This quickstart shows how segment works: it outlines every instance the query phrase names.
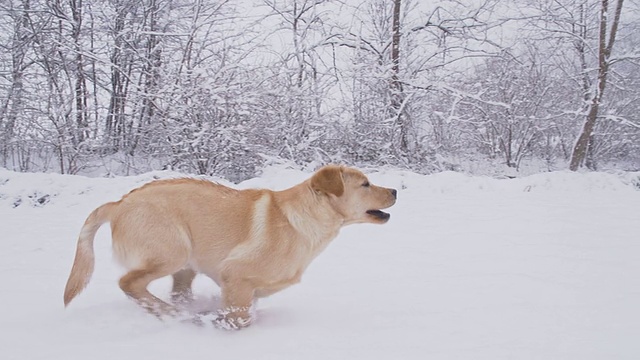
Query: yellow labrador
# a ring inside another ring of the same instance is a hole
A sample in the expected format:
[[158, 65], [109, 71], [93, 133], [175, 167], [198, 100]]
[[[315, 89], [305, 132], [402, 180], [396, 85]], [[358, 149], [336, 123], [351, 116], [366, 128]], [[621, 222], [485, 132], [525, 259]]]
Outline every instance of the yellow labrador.
[[250, 309], [254, 299], [267, 296], [298, 282], [308, 265], [337, 235], [342, 226], [355, 223], [386, 223], [391, 215], [380, 210], [394, 205], [397, 194], [396, 190], [371, 185], [364, 174], [353, 168], [329, 165], [320, 169], [309, 179], [287, 190], [275, 191], [262, 189], [236, 190], [212, 182], [193, 179], [179, 179], [154, 181], [130, 192], [119, 201], [104, 204], [90, 214], [80, 232], [74, 263], [64, 293], [65, 306], [87, 286], [94, 268], [93, 240], [98, 229], [104, 222], [111, 222], [114, 256], [128, 271], [119, 281], [120, 288], [131, 298], [155, 315], [178, 315], [178, 308], [155, 297], [146, 288], [155, 279], [172, 275], [174, 280], [172, 295], [174, 299], [189, 298], [195, 273], [203, 273], [215, 281], [222, 290], [222, 307], [217, 323], [234, 328], [248, 326], [251, 321]]

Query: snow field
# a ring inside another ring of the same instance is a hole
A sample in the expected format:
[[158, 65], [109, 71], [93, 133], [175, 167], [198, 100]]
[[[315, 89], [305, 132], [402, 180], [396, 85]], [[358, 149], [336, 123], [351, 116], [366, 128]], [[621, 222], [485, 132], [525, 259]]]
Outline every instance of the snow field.
[[[639, 359], [640, 351], [640, 236], [638, 174], [571, 173], [557, 172], [503, 180], [446, 173], [424, 176], [396, 170], [384, 170], [371, 174], [372, 182], [400, 190], [397, 204], [389, 210], [392, 220], [386, 225], [354, 225], [346, 228], [306, 271], [302, 283], [257, 303], [257, 323], [246, 330], [230, 332], [173, 321], [159, 322], [123, 296], [116, 283], [122, 271], [111, 259], [109, 226], [102, 227], [96, 238], [96, 271], [87, 289], [64, 310], [62, 293], [74, 255], [77, 234], [90, 210], [156, 177], [183, 176], [175, 173], [151, 173], [133, 177], [102, 179], [50, 174], [23, 174], [0, 170], [0, 283], [4, 286], [0, 300], [0, 347], [3, 359], [324, 359]], [[309, 174], [277, 166], [236, 187], [284, 188], [305, 179]], [[191, 309], [213, 309], [220, 291], [209, 279], [198, 277], [195, 284], [196, 301]], [[166, 300], [170, 286], [169, 278], [152, 283], [151, 291]]]

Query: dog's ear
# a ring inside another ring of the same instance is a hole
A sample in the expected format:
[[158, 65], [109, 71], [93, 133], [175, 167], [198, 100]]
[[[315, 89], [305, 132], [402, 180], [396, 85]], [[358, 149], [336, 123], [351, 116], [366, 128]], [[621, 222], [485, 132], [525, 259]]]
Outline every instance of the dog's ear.
[[310, 181], [311, 186], [313, 190], [337, 196], [341, 196], [344, 192], [344, 184], [341, 167], [333, 165], [329, 165], [322, 168], [314, 174]]

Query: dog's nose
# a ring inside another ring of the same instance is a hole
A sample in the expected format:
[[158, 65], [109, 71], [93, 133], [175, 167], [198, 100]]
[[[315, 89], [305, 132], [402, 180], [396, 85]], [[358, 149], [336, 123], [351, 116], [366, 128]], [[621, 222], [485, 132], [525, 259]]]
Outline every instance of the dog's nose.
[[391, 194], [393, 195], [394, 199], [397, 199], [397, 190], [395, 189], [390, 189]]

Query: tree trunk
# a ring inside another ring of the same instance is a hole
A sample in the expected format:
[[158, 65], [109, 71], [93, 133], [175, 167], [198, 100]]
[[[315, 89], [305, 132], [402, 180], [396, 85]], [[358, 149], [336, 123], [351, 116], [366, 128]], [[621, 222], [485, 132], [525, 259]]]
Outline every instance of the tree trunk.
[[118, 151], [123, 149], [125, 145], [125, 103], [127, 94], [125, 88], [126, 75], [124, 72], [126, 65], [125, 55], [123, 49], [125, 45], [124, 39], [125, 35], [124, 30], [127, 7], [118, 3], [117, 14], [114, 20], [114, 47], [110, 56], [111, 66], [111, 95], [105, 124], [105, 128], [107, 137], [106, 141], [112, 151]]
[[76, 137], [79, 144], [89, 137], [88, 110], [87, 102], [88, 96], [84, 67], [84, 62], [80, 37], [82, 28], [82, 15], [83, 5], [82, 0], [71, 0], [70, 5], [72, 16], [72, 38], [74, 43], [75, 57], [75, 73], [76, 79], [74, 87], [75, 95], [75, 114], [77, 130]]
[[610, 64], [610, 57], [617, 31], [623, 2], [623, 0], [618, 0], [616, 9], [607, 42], [608, 6], [608, 0], [601, 0], [601, 10], [599, 34], [598, 57], [599, 66], [597, 80], [597, 86], [595, 93], [592, 97], [587, 116], [581, 132], [574, 147], [570, 164], [570, 170], [575, 171], [584, 165], [588, 150], [596, 123], [602, 98], [606, 87], [606, 82]]
[[404, 155], [408, 154], [409, 150], [408, 131], [408, 117], [403, 113], [403, 103], [405, 99], [402, 84], [400, 80], [400, 43], [401, 39], [400, 26], [400, 20], [401, 0], [394, 0], [393, 5], [392, 32], [391, 57], [392, 67], [391, 81], [390, 85], [391, 95], [390, 107], [392, 111], [392, 115], [396, 118], [396, 124], [399, 134], [399, 146], [400, 152]]
[[159, 23], [160, 13], [160, 7], [159, 0], [151, 0], [145, 14], [148, 20], [148, 29], [145, 58], [142, 76], [144, 83], [144, 92], [142, 100], [142, 106], [140, 111], [138, 127], [132, 140], [127, 149], [127, 153], [132, 156], [145, 133], [157, 119], [156, 111], [158, 110], [156, 101], [158, 88], [160, 83], [160, 69], [162, 65], [162, 60], [161, 37], [159, 33], [163, 31], [160, 27]]

